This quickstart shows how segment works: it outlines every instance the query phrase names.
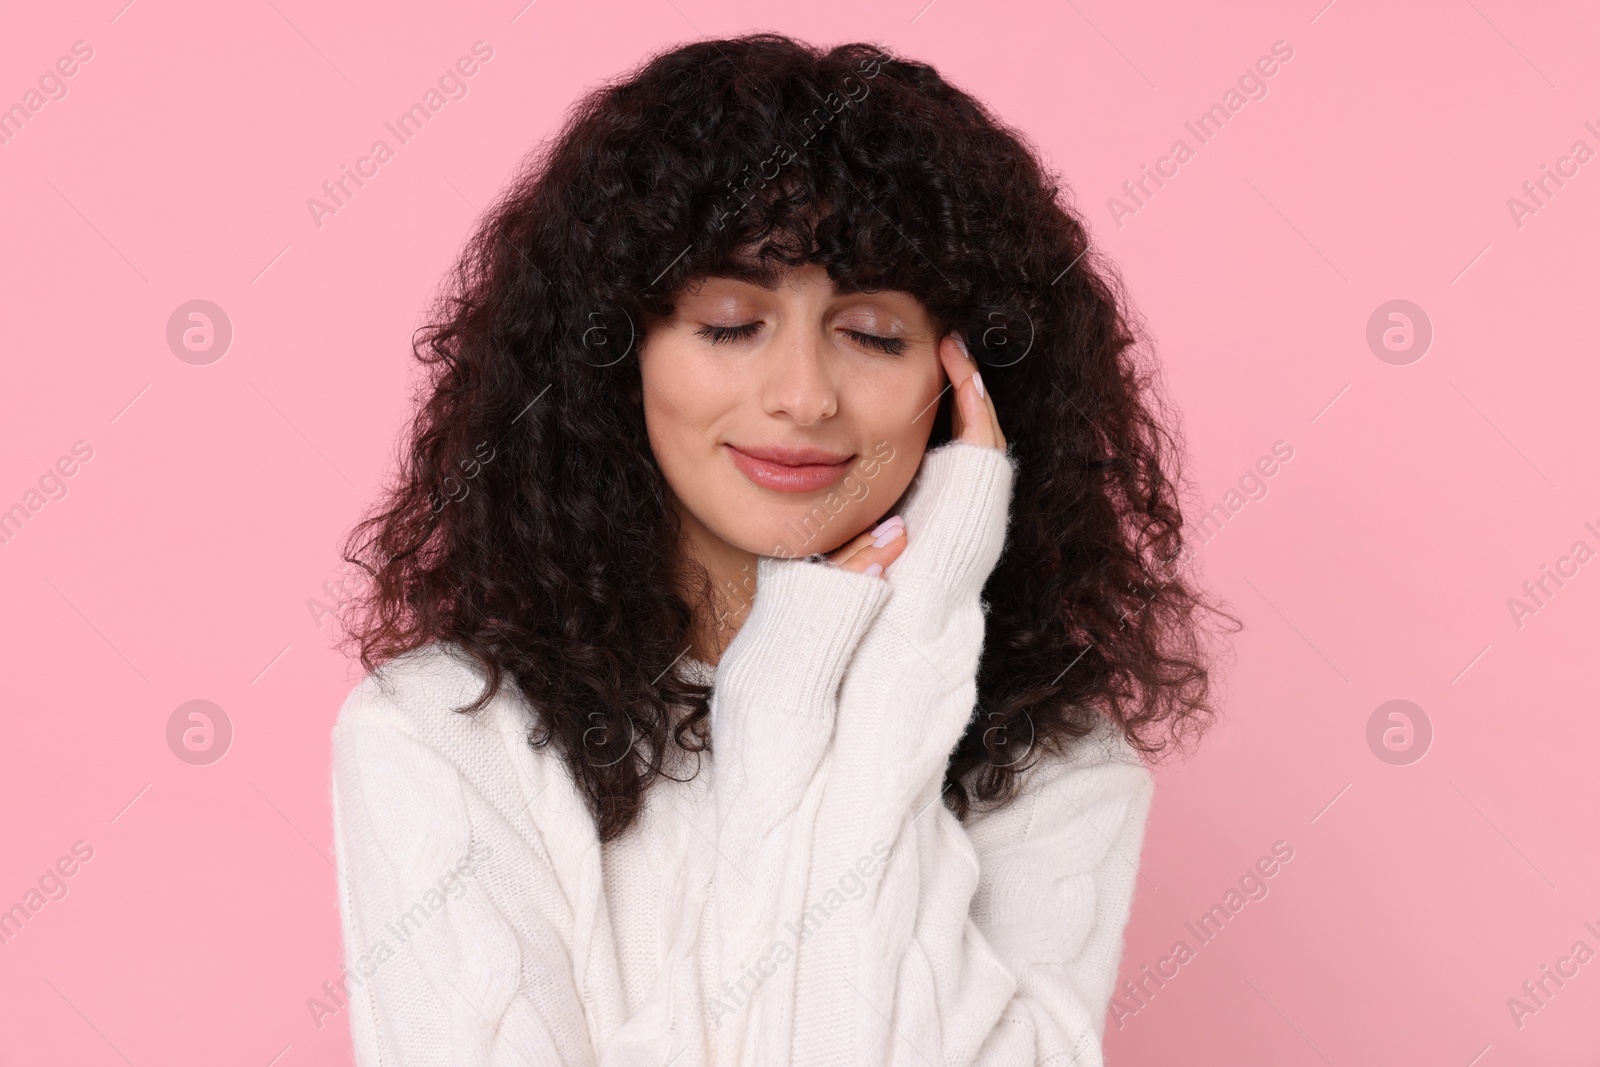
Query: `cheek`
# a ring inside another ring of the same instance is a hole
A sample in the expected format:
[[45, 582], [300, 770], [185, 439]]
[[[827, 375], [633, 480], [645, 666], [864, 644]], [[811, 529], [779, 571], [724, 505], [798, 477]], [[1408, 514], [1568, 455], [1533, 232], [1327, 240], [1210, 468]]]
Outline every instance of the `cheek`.
[[640, 355], [640, 368], [642, 403], [647, 430], [658, 459], [665, 471], [688, 440], [705, 441], [696, 428], [705, 426], [709, 420], [707, 410], [716, 394], [715, 384], [703, 380], [703, 369], [669, 344], [657, 344], [646, 348]]
[[851, 398], [852, 418], [861, 436], [874, 442], [887, 440], [898, 451], [914, 444], [919, 446], [927, 440], [939, 408], [945, 381], [941, 368], [919, 366], [894, 375], [881, 375], [859, 382]]
[[741, 476], [712, 443], [738, 403], [738, 386], [715, 373], [716, 368], [667, 342], [643, 350], [640, 363], [643, 413], [651, 449], [668, 485], [681, 504], [704, 525], [726, 538], [730, 519], [736, 522]]
[[684, 417], [676, 413], [682, 398], [676, 395], [678, 376], [670, 373], [669, 361], [658, 355], [648, 356], [641, 350], [640, 359], [640, 404], [650, 448], [660, 469], [670, 485], [675, 487], [681, 466], [681, 426]]
[[864, 515], [878, 515], [906, 490], [921, 462], [940, 405], [945, 379], [940, 366], [908, 368], [906, 373], [860, 383], [855, 395], [853, 416], [859, 440], [863, 441], [863, 455], [859, 472], [869, 491], [861, 509]]

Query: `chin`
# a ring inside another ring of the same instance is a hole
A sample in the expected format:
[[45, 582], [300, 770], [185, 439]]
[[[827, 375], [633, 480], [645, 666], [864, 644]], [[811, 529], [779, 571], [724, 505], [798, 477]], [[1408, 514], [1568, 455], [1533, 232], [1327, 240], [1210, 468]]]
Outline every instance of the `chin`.
[[794, 558], [830, 552], [844, 544], [861, 531], [857, 527], [852, 508], [846, 508], [832, 514], [820, 500], [813, 504], [774, 509], [753, 533], [746, 549], [761, 555]]

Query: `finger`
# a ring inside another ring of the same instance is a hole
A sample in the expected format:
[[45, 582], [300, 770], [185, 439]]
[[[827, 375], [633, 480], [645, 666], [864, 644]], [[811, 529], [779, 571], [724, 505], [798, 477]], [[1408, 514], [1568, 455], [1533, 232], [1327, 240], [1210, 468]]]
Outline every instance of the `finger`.
[[860, 573], [865, 571], [875, 562], [886, 568], [905, 546], [905, 526], [903, 518], [897, 515], [853, 539], [829, 558], [829, 564]]
[[963, 440], [989, 447], [995, 447], [994, 432], [995, 424], [989, 413], [988, 397], [979, 393], [981, 378], [976, 372], [963, 383], [963, 399], [965, 406]]
[[964, 439], [974, 421], [972, 410], [966, 397], [968, 381], [976, 368], [976, 364], [967, 353], [958, 331], [944, 337], [939, 348], [940, 361], [954, 393], [951, 409], [951, 438]]
[[939, 359], [946, 376], [954, 388], [959, 389], [960, 385], [976, 370], [976, 365], [966, 349], [964, 340], [958, 330], [947, 335], [941, 340], [938, 350]]
[[862, 534], [854, 538], [828, 555], [827, 562], [831, 565], [843, 567], [858, 553], [873, 542], [870, 534]]
[[987, 447], [1004, 448], [1004, 442], [999, 433], [997, 416], [994, 410], [992, 398], [982, 386], [977, 364], [967, 350], [964, 338], [957, 332], [950, 335], [940, 352], [946, 371], [956, 389], [956, 401], [952, 411], [952, 437]]
[[905, 527], [896, 525], [877, 542], [870, 543], [855, 554], [845, 568], [860, 573], [880, 575], [899, 557], [908, 543]]
[[[998, 414], [993, 395], [984, 383], [982, 390], [982, 396], [979, 401], [983, 412], [982, 418], [987, 423], [990, 432], [989, 445], [1003, 450], [1006, 446], [1006, 441], [999, 423]], [[974, 378], [979, 382], [983, 381], [981, 373], [976, 370], [976, 361], [974, 360]]]
[[992, 446], [1003, 450], [1008, 446], [1004, 435], [1000, 428], [997, 411], [992, 396], [986, 388], [983, 402], [985, 406], [986, 415], [990, 429]]
[[[1000, 432], [1000, 414], [995, 409], [994, 395], [990, 394], [978, 369], [978, 363], [966, 349], [966, 339], [959, 333], [950, 334], [950, 348], [955, 351], [946, 361], [946, 372], [957, 386], [957, 404], [954, 409], [962, 411], [962, 426], [957, 428], [953, 419], [949, 435], [990, 448], [1006, 448], [1005, 435]], [[981, 427], [975, 433], [972, 427]]]
[[828, 555], [827, 560], [832, 565], [842, 565], [846, 563], [863, 549], [871, 544], [873, 539], [870, 533], [864, 533], [854, 538]]
[[964, 429], [964, 421], [960, 385], [964, 379], [963, 372], [966, 360], [952, 334], [943, 339], [939, 346], [938, 353], [941, 365], [953, 394], [951, 409], [951, 436], [959, 439]]

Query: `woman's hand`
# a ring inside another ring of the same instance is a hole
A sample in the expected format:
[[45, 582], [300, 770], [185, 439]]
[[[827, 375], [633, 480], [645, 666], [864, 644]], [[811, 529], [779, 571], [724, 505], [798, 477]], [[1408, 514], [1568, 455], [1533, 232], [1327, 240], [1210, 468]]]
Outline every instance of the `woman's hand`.
[[896, 515], [885, 520], [871, 530], [858, 536], [834, 552], [829, 558], [828, 563], [846, 570], [877, 576], [900, 555], [907, 544], [904, 519]]
[[[939, 348], [939, 357], [947, 378], [956, 388], [956, 402], [952, 409], [952, 437], [982, 446], [1004, 450], [1006, 446], [992, 398], [983, 388], [976, 362], [970, 355], [961, 335], [957, 332], [944, 337]], [[907, 543], [905, 525], [901, 516], [895, 515], [836, 550], [829, 558], [829, 564], [846, 570], [878, 576], [901, 554]]]
[[952, 333], [941, 343], [940, 358], [948, 378], [956, 387], [956, 403], [952, 409], [952, 437], [985, 446], [1004, 450], [1006, 446], [992, 399], [983, 388], [976, 362], [968, 353], [966, 345], [959, 333]]

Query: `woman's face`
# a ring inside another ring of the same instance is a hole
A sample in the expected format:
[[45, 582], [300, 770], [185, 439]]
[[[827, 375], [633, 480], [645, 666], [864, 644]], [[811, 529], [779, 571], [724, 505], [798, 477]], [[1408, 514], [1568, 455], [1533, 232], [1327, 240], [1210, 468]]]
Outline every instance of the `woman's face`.
[[683, 514], [685, 536], [712, 555], [731, 548], [758, 555], [793, 557], [834, 550], [884, 516], [905, 491], [922, 460], [945, 382], [932, 322], [920, 302], [905, 292], [838, 294], [824, 268], [813, 263], [783, 276], [775, 289], [718, 276], [700, 280], [677, 297], [673, 317], [648, 321], [640, 356], [644, 412], [652, 449]]

